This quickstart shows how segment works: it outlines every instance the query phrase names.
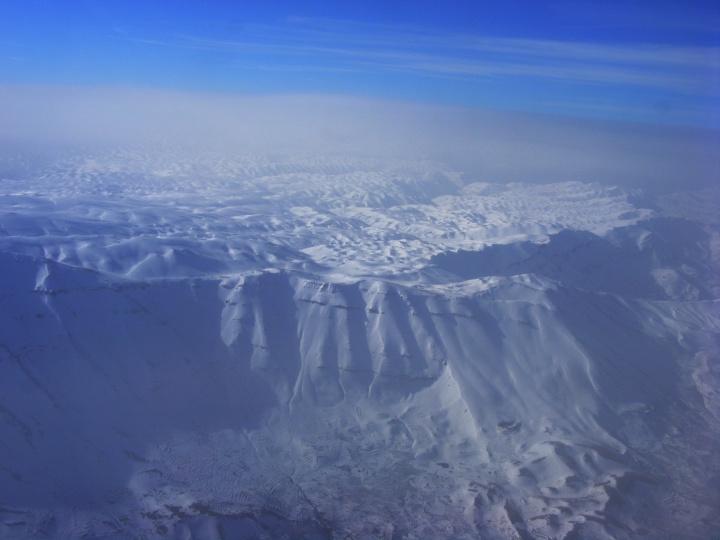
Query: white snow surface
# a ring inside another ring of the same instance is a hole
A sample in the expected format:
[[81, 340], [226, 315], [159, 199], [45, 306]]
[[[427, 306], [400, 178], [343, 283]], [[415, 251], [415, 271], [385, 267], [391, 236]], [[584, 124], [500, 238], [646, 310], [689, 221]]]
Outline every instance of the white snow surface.
[[661, 196], [569, 180], [551, 184], [477, 182], [436, 163], [333, 156], [252, 156], [168, 148], [72, 151], [40, 160], [5, 154], [0, 170], [0, 538], [699, 538], [720, 532], [720, 230], [718, 189]]

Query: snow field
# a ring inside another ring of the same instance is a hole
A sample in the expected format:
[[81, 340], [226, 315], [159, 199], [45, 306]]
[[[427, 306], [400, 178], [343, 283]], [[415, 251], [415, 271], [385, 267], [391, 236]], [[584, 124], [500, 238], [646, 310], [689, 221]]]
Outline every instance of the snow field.
[[262, 157], [223, 158], [124, 149], [71, 157], [1, 183], [0, 248], [0, 537], [171, 537], [443, 538], [704, 537], [718, 527], [718, 349], [717, 223], [690, 212], [683, 196], [669, 202], [615, 188], [569, 182], [549, 185], [461, 183], [459, 175], [432, 163], [305, 157], [272, 161]]

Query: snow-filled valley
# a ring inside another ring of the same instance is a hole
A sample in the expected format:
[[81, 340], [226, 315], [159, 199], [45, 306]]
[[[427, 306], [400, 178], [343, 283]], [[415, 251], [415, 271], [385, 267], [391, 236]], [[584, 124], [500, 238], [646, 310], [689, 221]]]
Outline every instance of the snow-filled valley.
[[0, 162], [0, 538], [522, 538], [711, 538], [720, 531], [720, 224], [720, 189], [663, 194], [569, 181], [547, 184], [481, 182], [434, 163], [378, 158], [242, 155], [163, 148], [123, 147], [32, 158], [7, 152]]

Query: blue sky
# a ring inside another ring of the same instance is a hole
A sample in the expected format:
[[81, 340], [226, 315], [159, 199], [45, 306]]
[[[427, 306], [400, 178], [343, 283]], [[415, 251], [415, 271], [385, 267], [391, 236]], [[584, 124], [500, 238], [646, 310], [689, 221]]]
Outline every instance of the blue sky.
[[0, 84], [130, 87], [251, 94], [333, 94], [578, 116], [720, 128], [720, 1], [651, 2], [583, 1], [349, 1], [282, 2], [277, 0], [192, 2], [188, 1], [116, 2], [100, 0], [0, 0]]

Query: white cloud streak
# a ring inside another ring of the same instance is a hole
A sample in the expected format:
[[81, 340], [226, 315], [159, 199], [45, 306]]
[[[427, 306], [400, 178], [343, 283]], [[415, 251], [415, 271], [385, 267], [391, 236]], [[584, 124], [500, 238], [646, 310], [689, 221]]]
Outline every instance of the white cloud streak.
[[337, 68], [412, 73], [428, 77], [454, 75], [469, 77], [520, 77], [539, 78], [590, 84], [624, 85], [676, 92], [694, 96], [716, 96], [720, 90], [720, 48], [680, 46], [656, 44], [616, 45], [531, 39], [520, 39], [431, 32], [409, 27], [395, 27], [318, 19], [296, 18], [281, 26], [244, 26], [236, 40], [220, 40], [191, 36], [181, 36], [163, 41], [151, 41], [158, 45], [229, 52], [242, 56], [271, 56], [278, 60], [293, 58], [309, 70], [331, 62]]

